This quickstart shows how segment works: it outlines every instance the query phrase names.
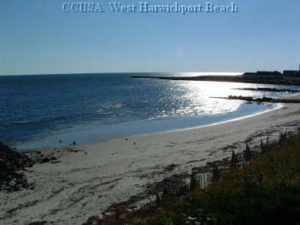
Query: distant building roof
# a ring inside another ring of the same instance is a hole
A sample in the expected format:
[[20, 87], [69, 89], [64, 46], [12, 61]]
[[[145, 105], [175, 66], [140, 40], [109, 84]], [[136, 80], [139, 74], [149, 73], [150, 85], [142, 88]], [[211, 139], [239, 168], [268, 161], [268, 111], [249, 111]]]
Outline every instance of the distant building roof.
[[278, 71], [258, 71], [255, 73], [262, 75], [279, 75], [279, 76], [283, 74]]

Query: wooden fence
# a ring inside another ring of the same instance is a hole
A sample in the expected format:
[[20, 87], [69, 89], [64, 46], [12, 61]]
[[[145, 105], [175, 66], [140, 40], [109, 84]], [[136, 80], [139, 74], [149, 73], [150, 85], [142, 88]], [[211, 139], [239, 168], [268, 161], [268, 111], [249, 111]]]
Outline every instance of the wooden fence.
[[149, 202], [134, 210], [130, 209], [127, 205], [123, 205], [117, 204], [112, 206], [103, 213], [103, 218], [91, 217], [88, 222], [82, 225], [134, 225], [155, 214], [167, 196], [184, 196], [193, 191], [202, 189], [215, 182], [219, 179], [220, 175], [221, 169], [243, 165], [252, 159], [268, 152], [274, 147], [282, 145], [285, 141], [287, 137], [287, 132], [281, 133], [278, 139], [270, 141], [268, 137], [266, 140], [261, 140], [260, 151], [251, 151], [247, 142], [245, 145], [245, 150], [241, 152], [232, 151], [231, 159], [210, 163], [200, 172], [192, 172], [190, 179], [187, 183], [181, 186], [177, 186], [165, 188], [162, 193], [157, 193], [155, 200]]

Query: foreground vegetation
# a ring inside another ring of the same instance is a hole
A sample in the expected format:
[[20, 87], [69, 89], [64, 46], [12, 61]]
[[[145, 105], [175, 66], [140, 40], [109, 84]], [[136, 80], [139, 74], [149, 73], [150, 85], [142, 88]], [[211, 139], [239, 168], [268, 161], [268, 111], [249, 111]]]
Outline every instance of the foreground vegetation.
[[185, 196], [179, 197], [171, 197], [167, 198], [163, 201], [159, 210], [155, 215], [141, 224], [148, 225], [170, 225], [195, 224], [244, 225], [300, 224], [300, 135], [289, 138], [279, 147], [277, 147], [242, 166], [237, 165], [234, 167], [221, 171], [219, 179], [205, 189], [194, 191]]

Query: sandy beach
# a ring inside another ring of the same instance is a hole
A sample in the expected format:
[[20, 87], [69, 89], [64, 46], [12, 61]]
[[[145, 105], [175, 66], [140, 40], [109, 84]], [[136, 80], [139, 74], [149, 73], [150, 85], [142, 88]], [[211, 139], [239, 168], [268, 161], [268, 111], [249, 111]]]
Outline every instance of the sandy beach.
[[[202, 166], [209, 162], [229, 157], [232, 150], [241, 151], [245, 149], [245, 142], [249, 142], [251, 148], [258, 147], [262, 138], [277, 138], [280, 132], [284, 131], [293, 132], [297, 131], [300, 121], [300, 104], [282, 104], [274, 110], [223, 123], [198, 128], [159, 133], [131, 136], [126, 138], [111, 140], [105, 143], [83, 146], [68, 147], [54, 150], [48, 150], [42, 153], [57, 159], [45, 163], [35, 164], [32, 168], [28, 168], [25, 174], [30, 182], [36, 187], [32, 190], [23, 190], [15, 192], [0, 192], [0, 224], [27, 224], [31, 222], [45, 220], [51, 224], [64, 225], [79, 225], [85, 222], [90, 216], [98, 215], [112, 204], [135, 198], [148, 198], [147, 191], [147, 185], [160, 181], [166, 177], [185, 172], [190, 173], [192, 168]], [[298, 94], [292, 98], [299, 98]]]

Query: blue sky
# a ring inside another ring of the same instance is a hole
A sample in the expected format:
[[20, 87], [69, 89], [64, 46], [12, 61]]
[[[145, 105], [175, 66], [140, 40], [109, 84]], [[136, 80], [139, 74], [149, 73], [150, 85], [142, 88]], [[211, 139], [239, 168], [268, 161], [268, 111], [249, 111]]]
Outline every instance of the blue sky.
[[[182, 16], [178, 13], [111, 13], [107, 0], [92, 1], [100, 3], [103, 8], [104, 13], [67, 13], [62, 10], [62, 3], [72, 1], [52, 0], [0, 0], [0, 75], [17, 74], [81, 73], [88, 72], [189, 72], [195, 71], [234, 72], [268, 70], [297, 69], [300, 62], [300, 25], [299, 0], [239, 0], [233, 1], [239, 8], [239, 13], [193, 13]], [[203, 4], [208, 1], [184, 0], [176, 0], [181, 4]], [[174, 0], [148, 0], [152, 4], [174, 3]], [[210, 1], [215, 4], [230, 4], [232, 1], [220, 0]], [[138, 4], [139, 1], [129, 0], [120, 0], [121, 4], [132, 3]]]

